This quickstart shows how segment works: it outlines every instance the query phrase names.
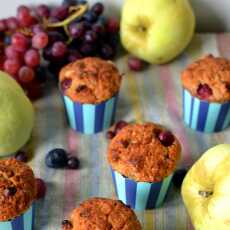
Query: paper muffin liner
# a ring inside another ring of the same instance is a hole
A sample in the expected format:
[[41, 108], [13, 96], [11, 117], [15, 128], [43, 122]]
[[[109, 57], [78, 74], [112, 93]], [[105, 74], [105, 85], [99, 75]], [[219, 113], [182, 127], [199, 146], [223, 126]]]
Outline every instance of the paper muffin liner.
[[163, 181], [154, 183], [142, 182], [137, 182], [122, 175], [116, 171], [112, 170], [111, 168], [113, 181], [115, 187], [115, 191], [118, 198], [120, 200], [127, 205], [128, 205], [133, 209], [140, 211], [151, 209], [159, 208], [163, 203], [166, 197], [171, 184], [173, 174], [165, 178]]
[[191, 128], [195, 130], [208, 133], [217, 132], [222, 130], [228, 127], [230, 122], [230, 102], [222, 103], [214, 103], [203, 100], [201, 100], [198, 98], [191, 95], [190, 92], [185, 89], [183, 89], [183, 118], [186, 125]]
[[0, 222], [0, 230], [33, 230], [34, 228], [34, 208], [35, 210], [34, 203], [25, 213], [18, 217], [12, 220], [4, 222]]
[[63, 96], [66, 112], [68, 119], [70, 127], [76, 131], [79, 132], [86, 134], [92, 134], [97, 133], [109, 128], [114, 122], [116, 110], [118, 95], [117, 93], [116, 95], [109, 99], [101, 103], [97, 104], [83, 104], [76, 102], [72, 101], [69, 97], [65, 96]]

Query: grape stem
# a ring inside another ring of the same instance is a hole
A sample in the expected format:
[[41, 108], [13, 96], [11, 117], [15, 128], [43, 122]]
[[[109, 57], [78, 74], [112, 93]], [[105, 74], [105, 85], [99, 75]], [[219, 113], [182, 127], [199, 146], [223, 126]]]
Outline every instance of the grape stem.
[[69, 41], [67, 42], [71, 42], [72, 40], [72, 39], [69, 33], [68, 26], [71, 22], [75, 20], [79, 17], [83, 15], [88, 9], [88, 4], [83, 4], [85, 5], [76, 6], [72, 6], [69, 8], [69, 12], [72, 14], [69, 17], [64, 20], [60, 22], [54, 23], [48, 23], [47, 19], [44, 20], [47, 20], [43, 23], [47, 26], [46, 27], [50, 28], [59, 27], [63, 27], [66, 33], [69, 37]]

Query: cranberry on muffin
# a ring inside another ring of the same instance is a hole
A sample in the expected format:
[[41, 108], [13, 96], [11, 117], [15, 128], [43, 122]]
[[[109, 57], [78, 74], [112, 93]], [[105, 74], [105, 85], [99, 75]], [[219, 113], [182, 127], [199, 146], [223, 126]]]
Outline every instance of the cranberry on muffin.
[[35, 178], [33, 172], [29, 166], [22, 162], [15, 159], [8, 159], [6, 160], [0, 160], [0, 222], [9, 221], [7, 220], [13, 219], [21, 215], [28, 210], [32, 203], [35, 199], [36, 195], [36, 189]]
[[143, 124], [130, 124], [122, 129], [112, 140], [109, 145], [108, 154], [108, 160], [113, 170], [117, 171], [124, 176], [138, 182], [160, 182], [166, 177], [172, 174], [176, 167], [177, 163], [180, 158], [181, 148], [180, 144], [176, 137], [169, 131], [160, 125], [148, 122]]
[[69, 220], [64, 220], [62, 223], [62, 230], [84, 230], [88, 229], [93, 230], [107, 230], [111, 229], [116, 230], [141, 230], [141, 226], [134, 212], [128, 207], [124, 205], [121, 201], [103, 198], [92, 198], [86, 201], [85, 201], [77, 208], [71, 213]]
[[181, 79], [184, 88], [190, 92], [194, 97], [198, 97], [202, 100], [206, 100], [210, 102], [214, 102], [221, 103], [230, 101], [230, 61], [224, 58], [218, 57], [214, 57], [213, 55], [209, 55], [189, 65], [182, 73]]
[[93, 57], [88, 57], [69, 64], [61, 69], [59, 77], [60, 87], [64, 95], [68, 96], [71, 100], [77, 102], [81, 103], [96, 104], [100, 103], [114, 96], [119, 91], [121, 83], [122, 78], [116, 66], [110, 61], [106, 61], [99, 58]]

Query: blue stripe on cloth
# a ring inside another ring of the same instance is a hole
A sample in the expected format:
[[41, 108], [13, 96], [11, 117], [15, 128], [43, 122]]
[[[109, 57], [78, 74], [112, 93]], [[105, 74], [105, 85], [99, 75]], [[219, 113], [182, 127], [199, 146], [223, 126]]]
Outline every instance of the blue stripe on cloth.
[[156, 183], [152, 183], [151, 185], [150, 192], [147, 203], [146, 209], [152, 209], [156, 207], [156, 203], [159, 195], [162, 183], [163, 182], [160, 182]]
[[110, 100], [106, 101], [104, 115], [104, 120], [103, 129], [108, 129], [111, 125], [111, 123], [113, 115], [115, 103], [115, 97], [111, 98]]
[[24, 222], [23, 215], [20, 216], [11, 221], [12, 229], [13, 230], [24, 230]]
[[207, 116], [209, 107], [209, 103], [205, 101], [200, 101], [199, 111], [198, 115], [197, 128], [198, 131], [204, 131], [205, 125], [207, 120]]
[[221, 107], [218, 118], [216, 122], [215, 129], [215, 131], [221, 131], [223, 129], [223, 125], [227, 117], [228, 112], [230, 107], [230, 103], [225, 103], [221, 105]]
[[140, 210], [138, 211], [145, 210], [147, 205], [148, 200], [151, 187], [151, 183], [143, 182], [138, 182], [137, 185], [136, 199], [135, 210]]
[[34, 211], [33, 204], [30, 209], [23, 215], [24, 223], [24, 230], [31, 230], [33, 225], [33, 213]]
[[75, 120], [76, 124], [76, 130], [82, 132], [84, 131], [83, 116], [83, 108], [82, 104], [78, 103], [74, 103]]
[[114, 101], [115, 99], [113, 109], [112, 116], [110, 124], [110, 127], [115, 121], [115, 117], [116, 113], [117, 105], [119, 94], [116, 94], [114, 97]]
[[82, 105], [83, 109], [83, 133], [88, 134], [92, 134], [96, 131], [94, 129], [95, 127], [95, 117], [96, 111], [95, 113], [96, 105], [90, 104], [84, 104]]
[[199, 110], [200, 100], [194, 97], [193, 100], [194, 98], [194, 103], [192, 112], [192, 116], [191, 120], [192, 118], [191, 124], [191, 128], [193, 129], [197, 129], [197, 125], [198, 119]]
[[191, 97], [191, 105], [190, 112], [189, 117], [190, 115], [189, 123], [189, 127], [191, 127], [192, 121], [192, 116], [194, 104], [194, 99], [195, 98]]
[[135, 208], [136, 198], [137, 183], [134, 181], [128, 178], [125, 178], [125, 183], [126, 199], [126, 204], [129, 205], [130, 205], [130, 207], [134, 209]]
[[205, 132], [211, 132], [215, 131], [215, 127], [218, 119], [219, 114], [221, 110], [221, 104], [215, 103], [209, 103], [209, 105], [207, 117], [204, 129]]
[[97, 105], [96, 104], [95, 115], [95, 128], [94, 132], [97, 133], [103, 130], [104, 116], [105, 106], [106, 102], [103, 102], [101, 103]]
[[115, 178], [117, 187], [117, 191], [118, 199], [122, 201], [122, 202], [126, 204], [126, 199], [125, 184], [125, 179], [122, 175], [115, 171]]
[[66, 113], [68, 117], [69, 124], [72, 129], [76, 130], [75, 114], [74, 109], [74, 103], [66, 96], [63, 97], [64, 100]]
[[187, 125], [191, 124], [190, 123], [190, 119], [191, 107], [192, 98], [190, 94], [187, 90], [183, 90], [183, 106], [184, 120]]
[[223, 124], [222, 129], [224, 129], [228, 127], [230, 122], [230, 107], [227, 113]]
[[7, 222], [0, 222], [0, 230], [12, 230], [12, 226], [10, 221], [5, 221]]

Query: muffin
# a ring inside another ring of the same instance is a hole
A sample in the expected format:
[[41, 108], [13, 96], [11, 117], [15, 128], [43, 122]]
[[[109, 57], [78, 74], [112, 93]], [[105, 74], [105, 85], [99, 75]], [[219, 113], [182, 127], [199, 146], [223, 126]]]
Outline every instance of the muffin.
[[24, 229], [28, 230], [33, 229], [34, 214], [33, 206], [33, 202], [35, 199], [36, 193], [36, 189], [35, 178], [33, 172], [30, 167], [23, 163], [14, 159], [9, 159], [5, 160], [0, 160], [0, 230], [19, 230]]
[[173, 173], [177, 165], [178, 160], [180, 159], [181, 147], [179, 142], [173, 134], [160, 125], [148, 122], [143, 124], [130, 124], [122, 129], [112, 140], [109, 145], [108, 152], [108, 161], [112, 170], [112, 175], [117, 196], [121, 200], [126, 204], [137, 210], [153, 209], [159, 207], [163, 202], [170, 186]]
[[99, 132], [110, 127], [113, 123], [116, 110], [116, 105], [122, 78], [117, 68], [112, 62], [93, 57], [88, 57], [69, 64], [62, 68], [60, 72], [59, 79], [60, 88], [64, 99], [64, 102], [70, 126], [75, 130], [87, 134], [91, 134]]
[[182, 73], [181, 77], [183, 88], [183, 109], [184, 113], [183, 115], [185, 124], [191, 128], [195, 130], [208, 133], [220, 131], [224, 129], [229, 126], [230, 118], [230, 108], [229, 104], [230, 100], [230, 61], [224, 58], [216, 57], [209, 55], [193, 63], [186, 68]]
[[62, 223], [62, 230], [84, 230], [88, 229], [93, 230], [106, 230], [110, 229], [117, 230], [141, 230], [141, 226], [134, 212], [130, 208], [126, 206], [120, 201], [110, 199], [102, 198], [92, 198], [83, 202], [79, 207], [74, 210], [70, 216], [70, 220], [64, 220]]

